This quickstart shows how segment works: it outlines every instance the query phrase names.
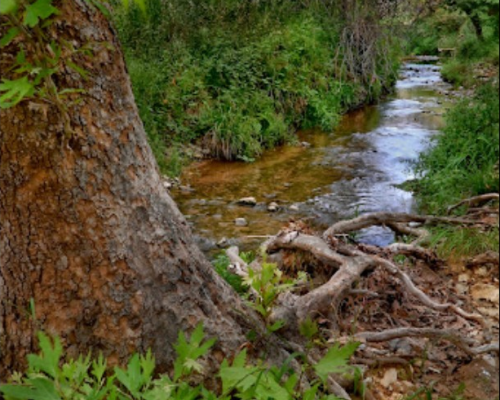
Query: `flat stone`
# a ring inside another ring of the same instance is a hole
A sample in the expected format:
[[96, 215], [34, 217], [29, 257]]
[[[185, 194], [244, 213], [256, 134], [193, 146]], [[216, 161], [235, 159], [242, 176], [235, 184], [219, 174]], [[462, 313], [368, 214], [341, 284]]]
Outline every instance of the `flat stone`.
[[395, 369], [390, 369], [385, 373], [384, 377], [381, 382], [381, 385], [386, 388], [388, 388], [398, 382], [398, 371]]
[[235, 221], [235, 225], [239, 227], [245, 227], [249, 225], [248, 221], [244, 218], [237, 218]]
[[257, 205], [257, 201], [255, 197], [246, 197], [248, 198], [243, 198], [241, 199], [237, 202], [239, 205], [255, 207]]
[[279, 204], [275, 202], [274, 202], [270, 204], [269, 203], [268, 210], [270, 212], [275, 212], [279, 211]]
[[300, 210], [300, 207], [297, 205], [293, 205], [289, 207], [290, 211], [297, 212], [301, 211]]
[[474, 299], [478, 301], [483, 300], [489, 301], [496, 304], [500, 304], [500, 294], [499, 290], [496, 286], [485, 284], [479, 284], [474, 286], [471, 290], [471, 294]]

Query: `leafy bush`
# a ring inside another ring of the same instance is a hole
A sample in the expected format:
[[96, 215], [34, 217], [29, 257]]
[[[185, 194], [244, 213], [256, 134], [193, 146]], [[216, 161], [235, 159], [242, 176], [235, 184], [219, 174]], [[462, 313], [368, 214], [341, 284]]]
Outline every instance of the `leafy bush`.
[[419, 193], [422, 207], [431, 212], [442, 212], [450, 205], [465, 197], [469, 197], [499, 190], [498, 170], [499, 154], [499, 103], [498, 80], [482, 87], [473, 99], [466, 99], [459, 103], [447, 116], [447, 126], [442, 134], [437, 136], [433, 146], [430, 151], [423, 155], [417, 169], [421, 176], [419, 187]]
[[39, 334], [40, 354], [28, 356], [29, 368], [25, 375], [15, 374], [9, 383], [0, 386], [0, 391], [6, 400], [170, 400], [229, 400], [235, 398], [246, 400], [339, 400], [332, 396], [322, 394], [328, 377], [331, 373], [350, 373], [354, 370], [348, 366], [348, 361], [357, 349], [358, 344], [351, 344], [341, 348], [337, 346], [331, 348], [323, 359], [316, 365], [303, 364], [303, 369], [316, 373], [317, 378], [309, 390], [302, 392], [298, 389], [300, 377], [287, 363], [280, 368], [267, 366], [264, 361], [252, 366], [248, 361], [246, 350], [238, 355], [231, 364], [227, 360], [222, 364], [219, 375], [223, 389], [222, 394], [207, 390], [203, 385], [192, 385], [188, 383], [193, 376], [204, 372], [200, 360], [208, 354], [216, 340], [206, 340], [203, 328], [200, 324], [189, 340], [184, 333], [180, 333], [178, 343], [174, 346], [178, 354], [173, 379], [167, 375], [155, 376], [155, 361], [149, 352], [146, 356], [134, 355], [125, 369], [117, 367], [112, 370], [108, 367], [106, 361], [101, 357], [93, 361], [88, 357], [63, 362], [63, 352], [61, 343], [57, 338], [53, 341], [43, 334]]
[[[148, 0], [149, 7], [146, 16], [135, 7], [117, 13], [116, 21], [126, 52], [130, 73], [141, 116], [151, 139], [158, 159], [165, 154], [165, 148], [177, 143], [198, 143], [216, 157], [233, 160], [253, 161], [265, 149], [296, 140], [294, 132], [297, 128], [321, 127], [328, 132], [338, 124], [341, 114], [350, 108], [377, 97], [394, 82], [396, 68], [392, 68], [397, 55], [392, 51], [381, 53], [378, 70], [366, 86], [356, 82], [342, 70], [342, 56], [339, 52], [339, 41], [344, 22], [335, 15], [326, 15], [323, 7], [313, 2], [306, 8], [293, 1], [245, 2], [230, 0], [209, 1], [202, 4], [180, 1], [165, 2], [158, 0]], [[383, 42], [384, 48], [392, 44]]]

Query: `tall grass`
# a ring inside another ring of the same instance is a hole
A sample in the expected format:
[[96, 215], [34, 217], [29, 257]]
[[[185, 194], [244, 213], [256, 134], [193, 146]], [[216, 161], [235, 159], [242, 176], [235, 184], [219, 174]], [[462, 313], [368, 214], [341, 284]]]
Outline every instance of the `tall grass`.
[[301, 3], [290, 0], [252, 1], [222, 0], [173, 1], [149, 0], [147, 15], [134, 8], [118, 12], [116, 20], [125, 50], [139, 110], [159, 159], [177, 144], [198, 143], [214, 157], [232, 160], [252, 161], [268, 148], [296, 140], [294, 133], [298, 128], [320, 127], [329, 132], [337, 125], [343, 112], [373, 99], [391, 87], [397, 72], [397, 54], [389, 49], [391, 39], [388, 35], [366, 38], [366, 44], [375, 50], [373, 67], [362, 80], [349, 75], [340, 45], [346, 26], [340, 15], [340, 9], [336, 3], [307, 1]]
[[450, 205], [464, 198], [490, 192], [497, 192], [499, 188], [498, 166], [499, 160], [499, 110], [500, 104], [498, 78], [496, 80], [481, 87], [472, 99], [464, 99], [447, 115], [447, 125], [443, 133], [435, 139], [434, 147], [427, 153], [423, 155], [417, 168], [422, 178], [419, 185], [421, 204], [426, 210], [437, 213], [442, 212]]

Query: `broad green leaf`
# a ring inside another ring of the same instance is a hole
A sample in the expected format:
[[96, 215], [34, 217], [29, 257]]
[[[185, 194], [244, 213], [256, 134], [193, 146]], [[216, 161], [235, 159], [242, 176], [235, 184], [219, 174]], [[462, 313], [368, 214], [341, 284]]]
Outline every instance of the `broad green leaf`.
[[16, 0], [1, 0], [0, 3], [0, 14], [9, 14], [14, 12], [17, 8], [18, 4]]
[[33, 398], [34, 390], [28, 387], [17, 385], [4, 385], [0, 387], [0, 391], [5, 395], [7, 399], [17, 400], [20, 399], [29, 399]]
[[360, 343], [351, 343], [341, 348], [337, 345], [330, 349], [326, 355], [314, 368], [319, 378], [324, 382], [326, 382], [330, 374], [346, 372], [349, 360], [354, 354], [359, 347]]
[[19, 28], [15, 27], [11, 27], [7, 32], [0, 40], [0, 48], [2, 48], [10, 44], [19, 34], [21, 32]]
[[52, 4], [52, 0], [38, 0], [34, 3], [26, 6], [26, 12], [24, 20], [24, 24], [32, 28], [38, 25], [40, 20], [44, 20], [48, 18], [53, 15], [58, 13], [58, 10]]
[[126, 371], [116, 367], [115, 372], [116, 376], [119, 382], [123, 384], [133, 395], [138, 394], [144, 383], [144, 379], [141, 372], [141, 368], [140, 359], [137, 354], [132, 357], [129, 363]]
[[34, 371], [41, 371], [53, 378], [57, 378], [59, 373], [59, 365], [63, 352], [62, 346], [60, 340], [56, 338], [53, 346], [49, 337], [43, 333], [39, 333], [38, 337], [41, 350], [41, 355], [29, 355], [28, 360], [30, 368]]
[[35, 88], [33, 84], [28, 80], [28, 77], [24, 77], [16, 80], [3, 80], [0, 86], [0, 92], [6, 92], [0, 98], [0, 108], [4, 109], [12, 107], [16, 105], [20, 102], [27, 97], [31, 97], [35, 92]]
[[49, 381], [48, 379], [40, 378], [32, 379], [30, 381], [33, 385], [36, 390], [30, 400], [62, 400], [58, 393], [57, 393], [56, 389], [54, 385], [54, 381]]

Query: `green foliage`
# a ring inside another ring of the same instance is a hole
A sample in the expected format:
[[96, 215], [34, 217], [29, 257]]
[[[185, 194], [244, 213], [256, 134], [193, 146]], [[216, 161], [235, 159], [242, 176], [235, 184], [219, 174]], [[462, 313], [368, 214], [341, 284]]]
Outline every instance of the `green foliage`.
[[150, 352], [145, 356], [133, 355], [125, 369], [115, 368], [111, 372], [102, 356], [93, 361], [89, 357], [63, 362], [63, 353], [61, 343], [58, 339], [53, 341], [43, 334], [39, 334], [40, 354], [28, 356], [29, 368], [25, 375], [15, 374], [10, 383], [0, 385], [0, 391], [6, 400], [229, 400], [235, 398], [247, 400], [338, 400], [333, 396], [325, 395], [322, 390], [325, 386], [328, 375], [334, 373], [350, 373], [352, 369], [347, 362], [357, 349], [357, 345], [352, 344], [341, 348], [336, 346], [315, 366], [303, 364], [304, 370], [318, 371], [318, 380], [314, 382], [311, 388], [303, 392], [298, 389], [300, 378], [289, 364], [296, 356], [280, 367], [269, 367], [263, 361], [254, 366], [248, 362], [246, 350], [238, 355], [231, 364], [227, 360], [222, 363], [219, 374], [223, 390], [222, 394], [209, 391], [202, 385], [193, 385], [188, 383], [193, 376], [203, 371], [199, 359], [207, 356], [215, 340], [206, 341], [203, 328], [200, 324], [189, 340], [182, 332], [175, 348], [179, 356], [175, 364], [175, 375], [172, 380], [168, 375], [156, 376], [155, 371], [155, 361]]
[[461, 199], [499, 190], [498, 172], [499, 152], [499, 105], [498, 82], [487, 84], [481, 88], [473, 99], [466, 99], [460, 102], [447, 116], [447, 126], [442, 134], [437, 136], [433, 148], [421, 157], [417, 170], [421, 176], [418, 189], [422, 207], [427, 211], [434, 213], [444, 212], [448, 206], [457, 202]]
[[488, 251], [498, 251], [500, 244], [498, 227], [487, 232], [483, 232], [473, 228], [464, 228], [438, 227], [431, 230], [430, 246], [435, 249], [440, 257], [444, 259], [451, 257], [471, 257], [482, 254]]
[[210, 340], [204, 343], [205, 334], [202, 325], [199, 325], [191, 337], [190, 342], [182, 331], [179, 334], [178, 344], [175, 346], [178, 356], [174, 366], [175, 368], [174, 382], [182, 378], [190, 375], [194, 371], [198, 373], [202, 373], [204, 368], [196, 361], [200, 358], [206, 355], [210, 349], [215, 345], [216, 339]]
[[[234, 160], [253, 161], [265, 149], [296, 140], [293, 133], [296, 129], [320, 126], [329, 132], [338, 124], [340, 114], [351, 107], [378, 96], [383, 88], [389, 87], [394, 77], [381, 67], [366, 88], [346, 75], [340, 66], [339, 37], [344, 22], [336, 16], [326, 16], [324, 7], [312, 3], [304, 9], [292, 1], [272, 2], [242, 2], [230, 0], [210, 1], [199, 7], [191, 3], [178, 0], [167, 3], [156, 0], [148, 0], [148, 14], [142, 16], [134, 6], [117, 14], [117, 23], [126, 51], [128, 64], [139, 109], [149, 135], [155, 139], [153, 147], [162, 140], [168, 147], [197, 141], [215, 157]], [[386, 57], [380, 58], [380, 64], [385, 63]], [[156, 151], [157, 156], [166, 151]]]
[[357, 350], [359, 346], [359, 343], [352, 343], [341, 348], [338, 344], [330, 349], [326, 355], [318, 364], [314, 366], [314, 370], [323, 383], [326, 383], [329, 375], [333, 373], [342, 374], [340, 373], [346, 372], [346, 366], [348, 361]]
[[235, 291], [241, 295], [247, 293], [248, 289], [243, 283], [242, 278], [229, 272], [228, 269], [230, 265], [230, 260], [225, 253], [220, 253], [215, 259], [212, 263], [214, 267], [217, 272]]
[[408, 31], [408, 37], [407, 50], [410, 54], [421, 55], [439, 55], [439, 48], [455, 48], [457, 43], [463, 40], [458, 38], [464, 34], [463, 28], [466, 23], [467, 19], [463, 14], [456, 12], [451, 12], [445, 9], [440, 9], [427, 18], [417, 21], [414, 27]]
[[[267, 321], [271, 314], [273, 306], [276, 302], [280, 294], [290, 290], [296, 285], [297, 281], [288, 280], [284, 280], [283, 273], [276, 265], [263, 261], [261, 271], [256, 271], [250, 268], [248, 278], [244, 280], [244, 284], [253, 289], [257, 296], [249, 305], [254, 309]], [[283, 324], [279, 322], [268, 328], [273, 332], [282, 328]], [[303, 280], [305, 276], [301, 275], [298, 280]]]

